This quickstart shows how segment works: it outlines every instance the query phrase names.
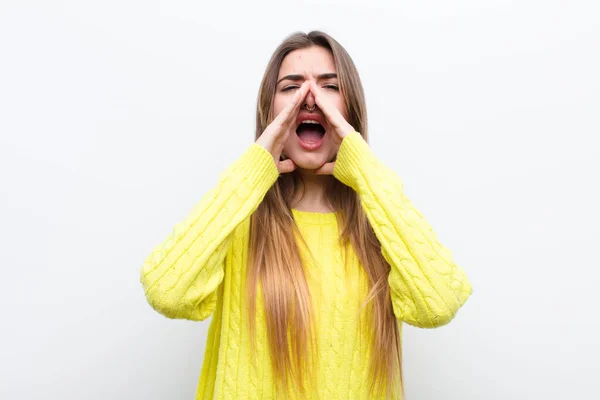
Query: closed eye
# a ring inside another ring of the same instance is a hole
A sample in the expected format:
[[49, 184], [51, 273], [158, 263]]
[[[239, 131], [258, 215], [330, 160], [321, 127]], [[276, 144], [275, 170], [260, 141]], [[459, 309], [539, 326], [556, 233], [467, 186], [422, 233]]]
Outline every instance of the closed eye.
[[[324, 85], [323, 88], [339, 91], [339, 86], [335, 84], [326, 84], [328, 85]], [[290, 91], [290, 90], [299, 88], [300, 87], [295, 85], [291, 85], [281, 89], [282, 92]]]

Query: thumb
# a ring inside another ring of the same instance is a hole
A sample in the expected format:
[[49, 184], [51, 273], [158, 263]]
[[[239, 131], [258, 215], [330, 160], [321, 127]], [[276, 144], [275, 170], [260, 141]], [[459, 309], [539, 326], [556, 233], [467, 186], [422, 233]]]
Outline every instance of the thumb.
[[317, 169], [315, 170], [315, 174], [318, 175], [333, 175], [335, 164], [335, 160], [334, 162], [330, 162], [326, 163]]
[[291, 159], [285, 159], [287, 160], [280, 161], [278, 164], [278, 169], [280, 174], [283, 173], [288, 173], [293, 171], [296, 169], [296, 165], [294, 163]]

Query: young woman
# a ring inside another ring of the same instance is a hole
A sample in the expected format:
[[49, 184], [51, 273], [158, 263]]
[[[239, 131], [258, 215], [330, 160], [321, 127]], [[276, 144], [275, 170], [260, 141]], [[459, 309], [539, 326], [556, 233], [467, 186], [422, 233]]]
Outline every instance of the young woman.
[[450, 251], [440, 244], [428, 223], [405, 196], [401, 179], [375, 156], [367, 144], [367, 117], [362, 85], [353, 61], [341, 45], [327, 34], [318, 32], [292, 34], [276, 49], [265, 71], [258, 97], [255, 142], [220, 175], [218, 184], [203, 196], [190, 213], [146, 259], [140, 275], [148, 303], [165, 317], [203, 320], [212, 315], [196, 399], [403, 399], [401, 342], [402, 322], [421, 328], [435, 328], [449, 323], [473, 291], [464, 271], [454, 263]]

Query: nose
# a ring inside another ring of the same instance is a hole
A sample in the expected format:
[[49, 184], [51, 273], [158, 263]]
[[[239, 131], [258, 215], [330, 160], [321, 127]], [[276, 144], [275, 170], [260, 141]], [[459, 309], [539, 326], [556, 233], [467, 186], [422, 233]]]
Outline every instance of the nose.
[[310, 109], [314, 108], [315, 104], [315, 99], [313, 93], [309, 91], [304, 101], [304, 105]]

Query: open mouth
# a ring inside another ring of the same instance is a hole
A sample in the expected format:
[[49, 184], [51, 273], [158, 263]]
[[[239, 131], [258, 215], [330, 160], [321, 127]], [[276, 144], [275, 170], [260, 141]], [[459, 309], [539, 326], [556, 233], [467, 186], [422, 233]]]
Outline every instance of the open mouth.
[[325, 129], [319, 122], [310, 120], [305, 120], [300, 123], [296, 129], [296, 133], [302, 141], [309, 142], [317, 142], [322, 139], [325, 134]]

